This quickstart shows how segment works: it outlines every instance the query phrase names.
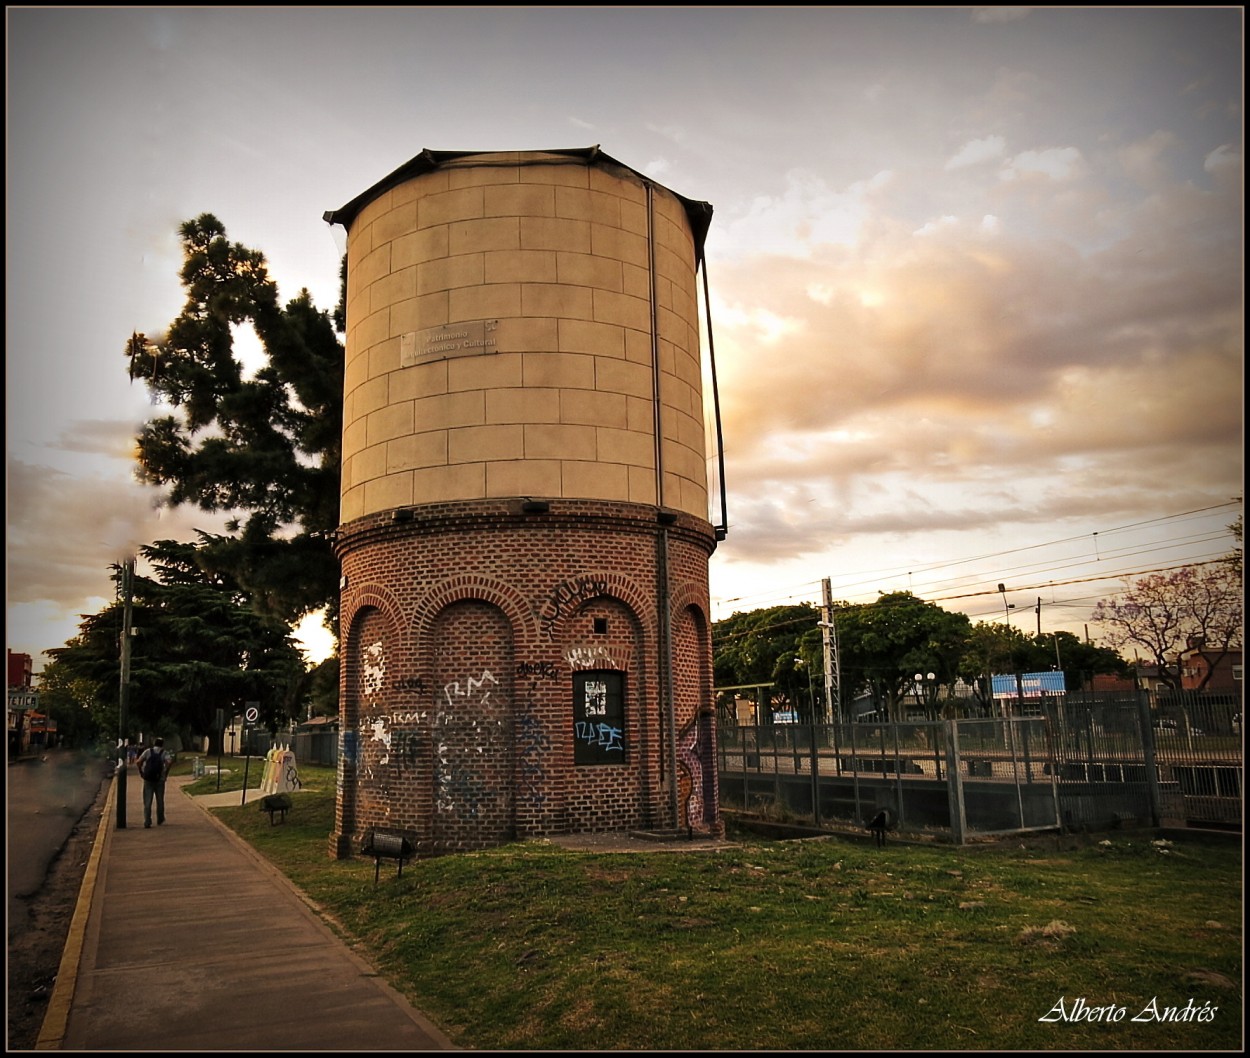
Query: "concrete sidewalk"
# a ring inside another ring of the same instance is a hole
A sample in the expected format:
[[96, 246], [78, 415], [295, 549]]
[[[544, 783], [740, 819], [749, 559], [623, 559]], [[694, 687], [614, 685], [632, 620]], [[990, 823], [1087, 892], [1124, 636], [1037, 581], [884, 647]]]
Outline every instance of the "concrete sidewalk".
[[[154, 1051], [392, 1051], [455, 1049], [443, 1034], [390, 987], [319, 918], [289, 881], [207, 811], [211, 804], [240, 804], [242, 792], [192, 799], [180, 790], [188, 779], [170, 779], [166, 796], [167, 822], [144, 829], [141, 779], [126, 775], [126, 828], [116, 827], [117, 779], [113, 781], [71, 925], [61, 966], [36, 1049]], [[260, 794], [249, 790], [248, 803]]]

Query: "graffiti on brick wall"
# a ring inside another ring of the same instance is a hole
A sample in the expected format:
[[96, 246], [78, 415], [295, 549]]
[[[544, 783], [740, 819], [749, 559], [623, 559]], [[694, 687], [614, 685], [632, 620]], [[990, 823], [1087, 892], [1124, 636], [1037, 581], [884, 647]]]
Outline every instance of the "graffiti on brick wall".
[[605, 752], [623, 752], [622, 731], [619, 727], [600, 722], [578, 721], [575, 725], [575, 737], [581, 742]]
[[559, 679], [561, 672], [557, 665], [551, 662], [519, 662], [516, 668], [516, 676], [523, 677], [549, 679]]
[[389, 764], [391, 743], [391, 734], [387, 728], [386, 718], [375, 718], [370, 721], [369, 725], [372, 731], [369, 741], [381, 744], [376, 757], [377, 766], [381, 767]]
[[545, 793], [546, 773], [545, 761], [550, 757], [552, 744], [551, 739], [538, 718], [527, 713], [518, 717], [516, 737], [518, 760], [518, 801], [535, 808], [543, 808], [547, 798]]
[[[443, 813], [454, 813], [476, 820], [482, 805], [490, 799], [490, 792], [479, 775], [462, 765], [461, 760], [467, 754], [483, 755], [502, 727], [501, 719], [481, 715], [475, 709], [485, 710], [489, 706], [492, 693], [491, 685], [497, 686], [499, 681], [489, 670], [483, 670], [480, 676], [450, 682], [444, 685], [443, 692], [447, 708], [439, 713], [436, 723], [440, 736], [435, 746], [436, 775], [435, 786], [436, 809]], [[453, 741], [446, 736], [454, 731], [459, 737]]]
[[402, 771], [417, 769], [420, 759], [419, 731], [409, 729], [400, 729], [392, 732], [391, 739], [391, 755], [394, 765]]
[[557, 585], [545, 601], [540, 613], [540, 628], [547, 639], [552, 638], [554, 627], [559, 618], [569, 613], [588, 600], [607, 594], [608, 588], [606, 578], [584, 575]]
[[703, 828], [707, 818], [707, 810], [710, 806], [706, 803], [705, 792], [710, 786], [708, 779], [713, 766], [710, 750], [703, 735], [705, 728], [695, 719], [683, 730], [678, 741], [678, 759], [688, 772], [691, 782], [691, 787], [686, 806], [688, 827]]
[[388, 718], [391, 726], [391, 764], [401, 771], [417, 770], [421, 760], [420, 739], [419, 730], [414, 730], [412, 725], [424, 726], [428, 713], [424, 710], [392, 713]]
[[385, 675], [386, 663], [384, 648], [382, 641], [378, 641], [365, 648], [361, 664], [361, 685], [362, 693], [366, 698], [377, 694], [381, 689]]
[[[375, 779], [374, 759], [380, 767], [386, 764], [389, 758], [390, 737], [387, 731], [385, 718], [367, 718], [368, 700], [379, 694], [384, 682], [386, 670], [385, 642], [378, 640], [363, 648], [360, 661], [360, 689], [362, 702], [356, 731], [344, 731], [344, 761], [361, 768], [364, 779]], [[376, 742], [381, 748], [377, 754], [370, 754], [370, 748]], [[343, 775], [340, 770], [339, 781], [341, 785]]]
[[464, 681], [453, 681], [445, 685], [443, 689], [448, 706], [453, 707], [458, 704], [457, 699], [466, 699], [465, 704], [469, 704], [469, 700], [479, 700], [482, 706], [488, 706], [491, 693], [489, 689], [482, 691], [483, 687], [488, 683], [498, 685], [498, 681], [489, 670], [484, 670], [481, 676], [477, 678], [471, 677]]
[[428, 713], [424, 710], [418, 711], [411, 711], [403, 713], [395, 713], [390, 716], [391, 725], [422, 723], [426, 720]]
[[593, 645], [571, 645], [564, 650], [563, 657], [571, 670], [576, 671], [582, 669], [618, 668], [606, 646], [599, 644]]

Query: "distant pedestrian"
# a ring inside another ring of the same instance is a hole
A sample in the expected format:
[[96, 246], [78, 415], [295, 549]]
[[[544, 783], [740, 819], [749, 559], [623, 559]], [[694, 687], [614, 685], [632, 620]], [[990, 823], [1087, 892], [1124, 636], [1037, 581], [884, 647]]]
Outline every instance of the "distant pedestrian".
[[165, 821], [165, 787], [167, 775], [172, 761], [163, 748], [163, 738], [157, 737], [152, 747], [146, 750], [138, 757], [137, 764], [139, 773], [143, 780], [144, 827], [149, 829], [152, 825], [152, 802], [155, 797], [157, 813], [157, 824], [162, 825]]

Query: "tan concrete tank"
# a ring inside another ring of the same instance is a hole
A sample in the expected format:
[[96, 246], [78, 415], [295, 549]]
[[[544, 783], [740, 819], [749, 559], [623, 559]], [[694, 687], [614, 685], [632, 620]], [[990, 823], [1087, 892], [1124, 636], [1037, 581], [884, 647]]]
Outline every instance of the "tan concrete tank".
[[706, 519], [708, 495], [695, 271], [697, 224], [708, 214], [602, 155], [518, 152], [440, 157], [427, 152], [412, 167], [413, 175], [341, 211], [334, 222], [349, 224], [342, 521], [384, 510], [441, 501], [513, 496], [618, 500], [669, 507]]

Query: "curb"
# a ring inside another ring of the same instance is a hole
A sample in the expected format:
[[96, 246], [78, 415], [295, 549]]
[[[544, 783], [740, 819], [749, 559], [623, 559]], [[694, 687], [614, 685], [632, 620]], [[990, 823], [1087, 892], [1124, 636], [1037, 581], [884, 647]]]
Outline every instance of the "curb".
[[66, 1033], [73, 997], [76, 990], [78, 973], [87, 926], [105, 843], [110, 830], [109, 824], [115, 803], [117, 784], [114, 780], [110, 785], [97, 833], [79, 892], [53, 990], [35, 1046], [35, 1050], [60, 1049]]

